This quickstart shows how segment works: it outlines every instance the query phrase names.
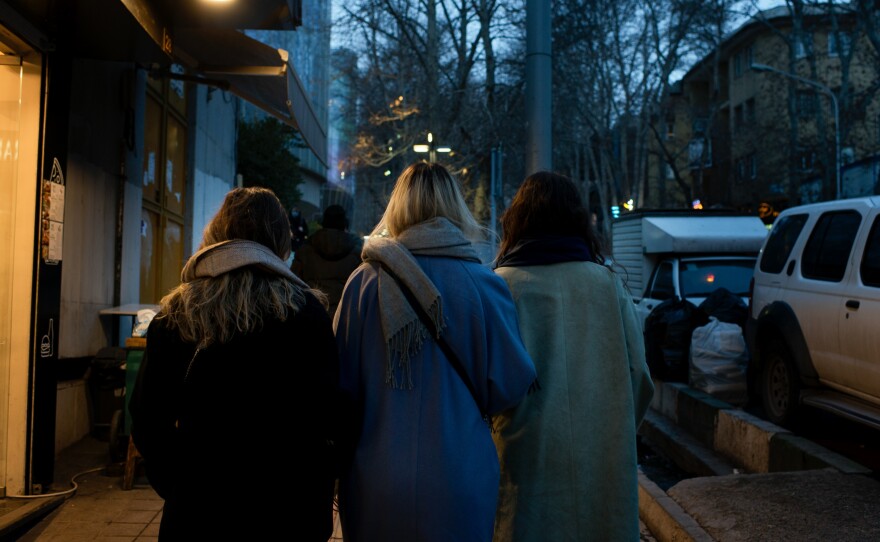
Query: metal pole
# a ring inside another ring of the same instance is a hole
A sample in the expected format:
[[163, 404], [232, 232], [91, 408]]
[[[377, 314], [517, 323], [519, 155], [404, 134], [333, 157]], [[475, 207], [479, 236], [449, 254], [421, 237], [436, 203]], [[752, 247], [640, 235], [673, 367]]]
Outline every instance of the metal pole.
[[836, 199], [841, 199], [842, 193], [840, 154], [840, 140], [839, 107], [837, 97], [830, 88], [815, 81], [784, 71], [778, 69], [768, 65], [753, 63], [750, 68], [756, 71], [766, 71], [775, 73], [798, 81], [817, 89], [830, 97], [833, 109], [835, 126], [835, 165]]
[[491, 152], [491, 164], [490, 187], [490, 222], [493, 235], [496, 231], [496, 205], [495, 201], [496, 195], [497, 156], [497, 150], [493, 148]]
[[528, 128], [526, 175], [542, 170], [552, 170], [552, 148], [551, 93], [552, 75], [551, 42], [551, 2], [544, 0], [527, 0], [526, 99], [526, 117]]

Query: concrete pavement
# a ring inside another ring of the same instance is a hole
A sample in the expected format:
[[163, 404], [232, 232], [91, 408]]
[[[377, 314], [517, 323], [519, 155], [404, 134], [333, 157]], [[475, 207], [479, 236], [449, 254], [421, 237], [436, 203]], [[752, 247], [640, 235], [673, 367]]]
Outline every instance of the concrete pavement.
[[[747, 541], [849, 541], [880, 540], [880, 484], [877, 473], [809, 441], [686, 386], [659, 382], [653, 407], [640, 432], [643, 439], [695, 476], [676, 483], [665, 491], [642, 473], [639, 478], [639, 501], [643, 542], [694, 541], [742, 542]], [[0, 499], [0, 541], [46, 542], [55, 541], [76, 542], [88, 540], [156, 541], [163, 502], [140, 475], [131, 490], [122, 490], [122, 464], [110, 464], [108, 444], [89, 436], [60, 454], [56, 467], [56, 480], [62, 481], [50, 490], [66, 494], [12, 503], [11, 499]], [[67, 481], [76, 475], [75, 493]], [[342, 540], [339, 527], [331, 540]]]

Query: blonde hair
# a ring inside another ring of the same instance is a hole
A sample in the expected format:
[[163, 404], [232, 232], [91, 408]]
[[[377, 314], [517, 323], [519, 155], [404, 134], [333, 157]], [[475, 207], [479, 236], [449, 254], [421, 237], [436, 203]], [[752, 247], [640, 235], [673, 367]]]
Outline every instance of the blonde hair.
[[[304, 290], [286, 278], [261, 272], [246, 266], [215, 277], [204, 277], [180, 284], [161, 300], [160, 318], [167, 318], [171, 326], [176, 328], [184, 341], [195, 343], [202, 348], [214, 343], [227, 343], [238, 333], [249, 333], [260, 329], [267, 318], [273, 318], [283, 321], [291, 314], [295, 314], [306, 302]], [[282, 260], [290, 255], [291, 239], [289, 222], [283, 206], [271, 190], [257, 187], [235, 188], [227, 194], [220, 209], [205, 228], [201, 248], [220, 242], [235, 239], [255, 241], [268, 247]], [[326, 304], [326, 296], [313, 290], [322, 302]]]
[[373, 235], [387, 234], [394, 238], [411, 226], [436, 217], [447, 218], [467, 236], [475, 237], [485, 230], [472, 215], [465, 201], [458, 183], [444, 166], [436, 163], [418, 162], [407, 167], [398, 178], [385, 211], [379, 223], [373, 231]]

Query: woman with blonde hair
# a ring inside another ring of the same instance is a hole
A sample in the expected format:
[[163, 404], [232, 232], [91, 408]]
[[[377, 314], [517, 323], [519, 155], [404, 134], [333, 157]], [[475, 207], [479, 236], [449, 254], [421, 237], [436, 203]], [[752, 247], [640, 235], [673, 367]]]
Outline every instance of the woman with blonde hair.
[[535, 379], [534, 368], [519, 336], [514, 305], [503, 281], [482, 264], [467, 236], [482, 232], [466, 205], [456, 180], [439, 164], [419, 163], [409, 166], [398, 178], [385, 213], [363, 248], [364, 263], [349, 277], [334, 323], [340, 355], [340, 385], [358, 420], [351, 461], [340, 470], [339, 504], [344, 538], [350, 542], [402, 540], [437, 541], [491, 541], [499, 481], [498, 459], [486, 419], [522, 401]]
[[503, 234], [495, 271], [505, 280], [515, 300], [522, 336], [537, 368], [542, 389], [496, 419], [495, 439], [501, 462], [501, 481], [495, 541], [514, 542], [556, 540], [599, 541], [639, 541], [636, 436], [653, 394], [653, 384], [646, 363], [644, 341], [633, 301], [619, 276], [605, 266], [600, 244], [592, 230], [590, 213], [583, 203], [577, 187], [569, 178], [550, 172], [538, 172], [525, 179], [501, 219]]
[[[206, 227], [201, 248], [185, 263], [180, 284], [161, 300], [160, 310], [148, 328], [146, 353], [130, 403], [133, 439], [143, 458], [149, 483], [165, 501], [159, 534], [160, 540], [271, 539], [294, 526], [296, 539], [326, 542], [332, 533], [332, 504], [335, 473], [329, 441], [334, 438], [338, 359], [324, 295], [311, 290], [291, 272], [285, 262], [291, 251], [291, 235], [286, 212], [274, 193], [264, 188], [237, 188], [228, 193], [220, 209]], [[268, 489], [270, 496], [259, 498]]]

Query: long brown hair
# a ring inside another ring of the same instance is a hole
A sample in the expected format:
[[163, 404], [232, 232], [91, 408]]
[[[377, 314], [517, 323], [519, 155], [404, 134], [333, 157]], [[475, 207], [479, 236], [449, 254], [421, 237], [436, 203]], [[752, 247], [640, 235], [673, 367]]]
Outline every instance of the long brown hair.
[[586, 242], [594, 262], [604, 264], [601, 244], [595, 234], [591, 225], [591, 214], [584, 205], [577, 186], [566, 176], [546, 171], [541, 171], [527, 177], [517, 191], [511, 204], [500, 218], [503, 232], [498, 254], [499, 259], [505, 255], [524, 238], [547, 235], [573, 236], [582, 238]]
[[[183, 340], [204, 347], [216, 342], [225, 344], [237, 333], [246, 333], [258, 330], [266, 317], [273, 317], [283, 321], [291, 314], [295, 314], [306, 301], [304, 290], [284, 277], [269, 275], [246, 266], [215, 277], [205, 277], [182, 283], [161, 300], [161, 317], [167, 318], [172, 326], [177, 328]], [[226, 196], [220, 209], [205, 228], [201, 248], [224, 241], [239, 239], [257, 242], [269, 248], [282, 260], [286, 260], [291, 251], [291, 235], [287, 213], [274, 193], [264, 187], [233, 188]]]

